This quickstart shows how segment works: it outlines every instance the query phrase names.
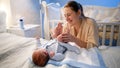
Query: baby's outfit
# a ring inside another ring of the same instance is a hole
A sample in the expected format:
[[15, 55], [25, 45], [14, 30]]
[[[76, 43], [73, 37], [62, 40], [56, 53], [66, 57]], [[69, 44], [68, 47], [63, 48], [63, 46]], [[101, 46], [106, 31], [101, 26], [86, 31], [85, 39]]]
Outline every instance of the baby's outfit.
[[75, 46], [73, 46], [67, 43], [63, 43], [58, 41], [55, 39], [53, 40], [51, 40], [47, 43], [49, 44], [44, 45], [44, 47], [48, 52], [49, 53], [51, 51], [55, 52], [55, 55], [50, 59], [52, 60], [59, 61], [63, 60], [65, 56], [64, 53], [67, 51], [71, 51], [76, 53], [77, 54], [81, 53], [80, 52], [79, 48]]

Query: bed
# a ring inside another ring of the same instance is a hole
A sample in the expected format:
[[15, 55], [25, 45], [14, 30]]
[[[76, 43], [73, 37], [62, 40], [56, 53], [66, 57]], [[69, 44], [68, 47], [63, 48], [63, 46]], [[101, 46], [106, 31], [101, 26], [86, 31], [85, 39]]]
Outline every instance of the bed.
[[[34, 38], [28, 38], [15, 35], [7, 32], [6, 28], [5, 27], [5, 17], [6, 17], [5, 13], [0, 11], [0, 68], [80, 68], [78, 67], [74, 67], [67, 64], [63, 64], [59, 66], [52, 64], [48, 64], [44, 67], [41, 67], [34, 65], [31, 59], [31, 56], [35, 48], [38, 47], [36, 43], [36, 39]], [[100, 47], [99, 49], [101, 56], [102, 56], [105, 63], [106, 67], [111, 68], [119, 68], [120, 66], [120, 53], [119, 55], [120, 50], [120, 46], [108, 46], [106, 47]], [[47, 43], [48, 41], [48, 40], [40, 38], [41, 44], [43, 45]], [[53, 20], [54, 22], [58, 22], [58, 20]], [[67, 52], [66, 55], [69, 55], [69, 52]], [[119, 45], [119, 43], [117, 44]], [[80, 65], [79, 63], [78, 65]]]
[[[48, 64], [44, 67], [40, 67], [33, 64], [31, 60], [31, 56], [33, 51], [36, 47], [36, 43], [35, 39], [29, 38], [30, 39], [21, 37], [11, 34], [7, 33], [1, 33], [0, 36], [0, 42], [1, 40], [0, 45], [0, 68], [73, 68], [69, 66], [70, 65], [64, 64], [60, 66], [57, 66], [52, 64]], [[100, 50], [101, 53], [103, 57], [103, 59], [105, 63], [108, 68], [119, 68], [120, 64], [119, 66], [120, 60], [120, 55], [118, 53], [120, 52], [120, 48], [119, 46], [117, 47], [110, 47], [106, 49], [105, 48], [101, 49]], [[39, 39], [44, 43], [48, 42], [47, 41], [43, 39]]]

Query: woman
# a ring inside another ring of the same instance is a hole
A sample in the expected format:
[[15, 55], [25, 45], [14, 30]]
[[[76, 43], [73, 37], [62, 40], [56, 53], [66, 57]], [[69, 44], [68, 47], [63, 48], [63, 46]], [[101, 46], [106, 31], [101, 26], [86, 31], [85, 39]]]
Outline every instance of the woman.
[[97, 25], [93, 19], [89, 18], [84, 16], [82, 5], [81, 5], [75, 1], [70, 1], [64, 6], [63, 10], [64, 12], [65, 20], [68, 22], [62, 27], [61, 28], [59, 23], [58, 26], [55, 28], [53, 34], [55, 35], [52, 35], [53, 38], [57, 38], [58, 41], [65, 42], [72, 42], [76, 43], [79, 47], [86, 48], [90, 48], [96, 46], [98, 46], [98, 32]]

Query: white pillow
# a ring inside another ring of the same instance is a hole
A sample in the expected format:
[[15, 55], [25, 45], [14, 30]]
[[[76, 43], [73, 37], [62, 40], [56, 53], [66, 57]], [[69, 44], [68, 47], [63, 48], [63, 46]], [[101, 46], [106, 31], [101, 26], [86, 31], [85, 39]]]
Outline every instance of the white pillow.
[[5, 23], [6, 19], [6, 15], [5, 12], [1, 11], [0, 12], [0, 33], [3, 32], [4, 32], [6, 31], [6, 27], [5, 25], [6, 21]]
[[98, 21], [105, 22], [113, 22], [120, 21], [120, 16], [119, 18], [120, 14], [120, 7], [116, 7], [112, 8], [100, 6], [83, 6], [84, 10], [85, 17], [86, 16], [90, 17]]

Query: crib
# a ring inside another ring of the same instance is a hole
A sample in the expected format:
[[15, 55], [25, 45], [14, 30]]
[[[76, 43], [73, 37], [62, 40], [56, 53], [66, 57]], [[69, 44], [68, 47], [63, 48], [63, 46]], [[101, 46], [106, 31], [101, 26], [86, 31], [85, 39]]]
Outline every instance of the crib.
[[[120, 43], [120, 21], [116, 22], [112, 22], [98, 21], [97, 20], [99, 20], [99, 19], [100, 15], [98, 15], [99, 17], [98, 17], [96, 21], [97, 22], [99, 30], [99, 39], [100, 45], [115, 46], [119, 45]], [[52, 4], [54, 5], [50, 4], [48, 5], [44, 2], [41, 4], [43, 5], [44, 13], [44, 38], [50, 40], [51, 38], [50, 33], [51, 29], [53, 29], [56, 25], [59, 21], [60, 22], [64, 23], [65, 21], [64, 22], [62, 15], [63, 17], [60, 7], [60, 5], [56, 4]], [[87, 12], [87, 8], [85, 6], [85, 16], [86, 14], [87, 16], [91, 14], [86, 13]], [[108, 11], [112, 9], [103, 8], [103, 9]], [[94, 18], [95, 17], [91, 17], [94, 15], [88, 17]], [[93, 9], [93, 7], [88, 8], [91, 9]], [[118, 9], [118, 7], [116, 11], [120, 10]], [[113, 18], [115, 15], [114, 13]], [[52, 11], [53, 13], [53, 14], [51, 13]], [[106, 14], [105, 16], [107, 16]], [[50, 9], [51, 8], [53, 9]], [[107, 12], [106, 13], [107, 15]]]
[[100, 45], [106, 45], [111, 46], [115, 46], [120, 44], [120, 22], [110, 23], [104, 23], [96, 22], [98, 23], [99, 33], [99, 39]]

